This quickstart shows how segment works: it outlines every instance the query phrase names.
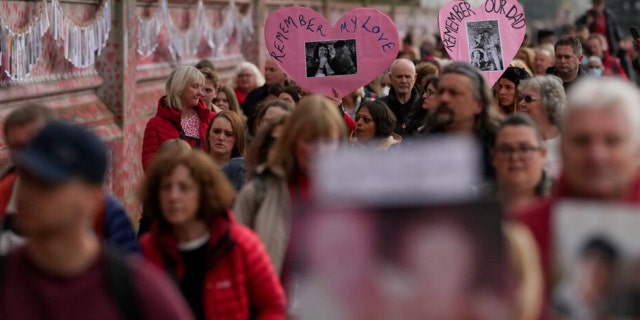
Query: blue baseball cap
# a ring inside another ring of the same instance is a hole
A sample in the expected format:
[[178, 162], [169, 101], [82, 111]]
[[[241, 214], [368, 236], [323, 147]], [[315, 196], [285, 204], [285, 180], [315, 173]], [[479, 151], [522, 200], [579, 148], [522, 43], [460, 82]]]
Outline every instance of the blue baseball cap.
[[108, 152], [105, 143], [96, 135], [80, 126], [66, 122], [58, 121], [51, 121], [44, 126], [24, 150], [17, 153], [15, 159], [15, 164], [17, 168], [30, 174], [46, 183], [53, 184], [60, 184], [75, 178], [81, 179], [92, 184], [102, 184], [105, 178], [108, 162]]

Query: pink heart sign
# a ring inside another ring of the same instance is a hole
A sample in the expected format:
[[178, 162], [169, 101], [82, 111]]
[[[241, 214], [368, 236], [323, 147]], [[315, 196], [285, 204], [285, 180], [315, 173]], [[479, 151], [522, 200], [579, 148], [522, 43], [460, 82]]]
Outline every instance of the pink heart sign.
[[286, 7], [271, 13], [267, 19], [265, 27], [265, 38], [268, 51], [271, 57], [289, 77], [306, 90], [334, 98], [342, 98], [360, 87], [365, 85], [387, 69], [396, 57], [400, 44], [397, 28], [387, 15], [375, 9], [363, 8], [354, 9], [344, 14], [334, 26], [330, 25], [320, 13], [305, 7]]
[[521, 45], [526, 32], [526, 22], [523, 9], [516, 0], [487, 0], [477, 8], [473, 8], [467, 1], [454, 0], [443, 6], [439, 12], [438, 22], [443, 45], [452, 59], [456, 61], [467, 61], [481, 70], [492, 85], [497, 81], [513, 59]]

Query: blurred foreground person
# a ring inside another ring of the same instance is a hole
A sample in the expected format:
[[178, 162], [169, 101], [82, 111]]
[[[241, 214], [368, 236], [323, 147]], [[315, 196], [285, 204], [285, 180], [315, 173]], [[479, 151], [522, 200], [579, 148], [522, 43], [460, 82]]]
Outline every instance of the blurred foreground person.
[[563, 164], [563, 170], [552, 196], [548, 199], [520, 212], [516, 217], [530, 228], [533, 233], [539, 248], [548, 285], [552, 279], [553, 253], [554, 244], [553, 239], [552, 213], [557, 202], [563, 199], [572, 198], [588, 200], [620, 202], [640, 205], [640, 179], [638, 175], [638, 159], [640, 144], [640, 110], [638, 106], [640, 99], [640, 91], [626, 81], [618, 79], [589, 78], [581, 81], [569, 92], [568, 105], [561, 121], [561, 152]]
[[243, 188], [238, 195], [234, 207], [239, 222], [255, 230], [265, 245], [277, 272], [281, 274], [290, 235], [293, 204], [310, 200], [311, 194], [310, 172], [314, 155], [337, 149], [338, 143], [347, 136], [343, 117], [333, 103], [321, 96], [308, 96], [292, 111], [285, 124], [273, 150], [270, 154], [267, 167], [261, 172], [256, 174]]
[[616, 244], [603, 237], [594, 237], [588, 239], [581, 247], [578, 254], [578, 259], [573, 267], [575, 271], [554, 293], [553, 304], [558, 316], [563, 319], [607, 319], [616, 318], [612, 314], [615, 303], [612, 297], [615, 293], [615, 284], [620, 273], [622, 257]]
[[[102, 200], [103, 204], [95, 216], [94, 231], [99, 238], [104, 240], [110, 245], [126, 253], [139, 253], [140, 249], [129, 217], [124, 207], [114, 196], [105, 192]], [[4, 135], [12, 160], [17, 153], [24, 150], [34, 137], [47, 123], [55, 118], [53, 111], [42, 105], [30, 104], [15, 109], [5, 118], [4, 127]], [[6, 253], [24, 242], [24, 238], [18, 229], [17, 218], [19, 214], [17, 206], [17, 192], [20, 182], [15, 166], [12, 164], [0, 180], [0, 227], [0, 254]], [[53, 135], [50, 139], [66, 139], [64, 135]]]
[[515, 320], [512, 272], [508, 260], [507, 250], [498, 206], [475, 203], [466, 205], [426, 207], [397, 207], [390, 203], [381, 207], [364, 207], [352, 208], [328, 207], [298, 215], [294, 219], [296, 226], [291, 251], [297, 255], [295, 296], [298, 309], [291, 312], [294, 319], [384, 319]]
[[49, 121], [55, 119], [55, 115], [51, 110], [44, 106], [36, 104], [30, 104], [18, 108], [9, 113], [4, 121], [4, 140], [9, 152], [9, 156], [12, 162], [0, 178], [0, 254], [5, 254], [12, 249], [23, 244], [24, 240], [16, 229], [17, 210], [16, 205], [16, 198], [19, 181], [18, 175], [14, 164], [15, 160], [13, 159], [16, 153], [24, 149], [38, 132]]
[[255, 234], [247, 228], [236, 223], [230, 209], [235, 193], [232, 187], [208, 155], [198, 151], [191, 151], [183, 154], [166, 154], [157, 158], [147, 174], [142, 193], [144, 206], [155, 218], [151, 231], [141, 238], [143, 252], [146, 258], [173, 278], [191, 307], [197, 319], [248, 319], [252, 316], [258, 319], [285, 319], [286, 303], [284, 292], [263, 245]]
[[190, 66], [178, 66], [170, 75], [166, 85], [166, 95], [159, 99], [158, 104], [157, 114], [148, 121], [144, 132], [142, 150], [142, 164], [144, 170], [148, 167], [161, 144], [165, 141], [177, 138], [185, 140], [194, 148], [204, 149], [208, 126], [215, 113], [209, 109], [203, 98], [203, 87], [205, 83], [205, 76], [197, 69]]
[[96, 136], [78, 126], [60, 122], [51, 122], [42, 129], [27, 148], [15, 156], [17, 168], [21, 181], [17, 191], [17, 202], [20, 229], [29, 239], [24, 247], [13, 252], [0, 263], [0, 319], [83, 319], [95, 314], [101, 319], [193, 319], [184, 301], [165, 277], [140, 260], [123, 257], [101, 245], [92, 228], [96, 214], [104, 204], [102, 186], [107, 168], [108, 157], [106, 145]]

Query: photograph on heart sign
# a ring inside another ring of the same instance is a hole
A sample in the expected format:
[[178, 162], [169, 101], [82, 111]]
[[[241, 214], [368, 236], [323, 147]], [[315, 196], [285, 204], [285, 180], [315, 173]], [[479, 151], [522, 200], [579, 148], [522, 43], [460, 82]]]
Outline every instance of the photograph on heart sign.
[[305, 49], [307, 78], [357, 74], [357, 68], [356, 39], [341, 39], [343, 40], [312, 42], [305, 42]]
[[486, 20], [482, 21], [470, 21], [466, 23], [469, 54], [469, 60], [471, 64], [482, 71], [501, 71], [505, 68], [502, 53], [501, 38], [498, 20]]

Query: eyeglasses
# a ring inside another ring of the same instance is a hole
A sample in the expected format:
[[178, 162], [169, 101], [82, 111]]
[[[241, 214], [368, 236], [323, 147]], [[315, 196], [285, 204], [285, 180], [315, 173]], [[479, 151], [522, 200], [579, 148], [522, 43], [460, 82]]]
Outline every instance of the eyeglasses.
[[534, 101], [539, 101], [542, 99], [536, 99], [529, 95], [524, 95], [526, 96], [520, 96], [518, 99], [518, 101], [522, 101], [523, 99], [526, 103], [530, 103]]
[[438, 91], [430, 90], [432, 89], [428, 88], [425, 91], [425, 93], [427, 98], [438, 94]]
[[601, 67], [599, 66], [593, 66], [589, 65], [588, 68], [589, 69], [601, 69]]
[[236, 76], [240, 78], [247, 77], [253, 77], [253, 74], [241, 74], [243, 73], [239, 74]]
[[526, 144], [522, 144], [516, 147], [509, 145], [501, 145], [494, 148], [494, 151], [499, 155], [503, 157], [509, 157], [514, 154], [520, 155], [525, 157], [529, 157], [537, 151], [541, 150], [543, 148], [539, 146], [534, 146]]

